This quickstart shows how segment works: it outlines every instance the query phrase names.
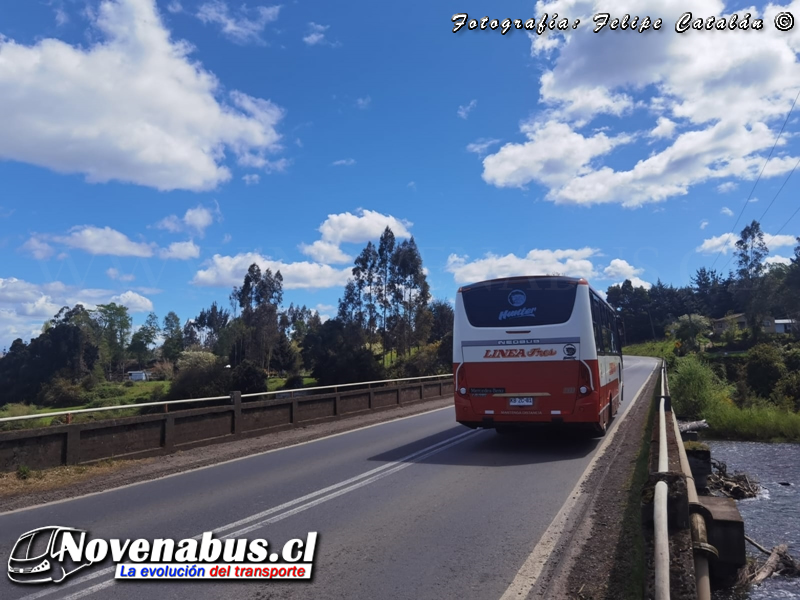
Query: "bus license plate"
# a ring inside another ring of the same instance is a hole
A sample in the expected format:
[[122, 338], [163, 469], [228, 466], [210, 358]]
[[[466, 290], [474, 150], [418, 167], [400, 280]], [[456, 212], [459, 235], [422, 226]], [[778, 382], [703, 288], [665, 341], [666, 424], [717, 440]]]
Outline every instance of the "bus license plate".
[[509, 399], [509, 405], [513, 407], [524, 406], [533, 406], [533, 397], [517, 397]]

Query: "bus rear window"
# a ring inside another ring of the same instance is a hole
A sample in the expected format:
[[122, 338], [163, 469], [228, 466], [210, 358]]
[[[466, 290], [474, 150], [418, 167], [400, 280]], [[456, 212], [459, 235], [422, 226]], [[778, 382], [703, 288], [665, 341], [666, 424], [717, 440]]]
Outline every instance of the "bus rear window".
[[573, 310], [577, 289], [577, 282], [560, 279], [530, 279], [501, 281], [478, 284], [461, 292], [467, 317], [473, 327], [523, 327], [560, 324], [569, 320]]

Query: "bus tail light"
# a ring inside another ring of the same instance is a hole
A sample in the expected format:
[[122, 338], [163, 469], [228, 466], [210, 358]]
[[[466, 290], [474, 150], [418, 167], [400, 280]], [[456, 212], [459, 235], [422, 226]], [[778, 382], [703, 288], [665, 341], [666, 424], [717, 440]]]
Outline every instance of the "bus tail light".
[[580, 384], [579, 388], [579, 392], [582, 397], [592, 392], [592, 377], [589, 368], [585, 363], [581, 362], [579, 369], [580, 376], [579, 377]]

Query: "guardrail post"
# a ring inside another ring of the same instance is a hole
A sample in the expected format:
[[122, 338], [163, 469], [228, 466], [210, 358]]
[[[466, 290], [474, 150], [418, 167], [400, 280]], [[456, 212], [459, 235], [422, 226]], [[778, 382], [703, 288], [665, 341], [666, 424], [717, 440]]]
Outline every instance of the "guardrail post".
[[175, 416], [169, 413], [164, 420], [164, 425], [162, 443], [165, 453], [169, 453], [172, 452], [174, 446]]
[[373, 407], [374, 397], [374, 391], [371, 387], [369, 390], [368, 407], [371, 411]]
[[77, 427], [74, 428], [67, 429], [66, 438], [65, 463], [67, 465], [74, 465], [79, 463], [80, 457], [80, 431]]
[[293, 399], [291, 404], [290, 421], [291, 424], [296, 425], [297, 423], [298, 407], [298, 403], [297, 399]]
[[237, 436], [241, 434], [242, 430], [242, 410], [241, 391], [233, 391], [230, 395], [232, 403], [234, 407], [233, 412], [233, 418], [232, 433]]
[[339, 411], [340, 395], [338, 392], [334, 397], [334, 416], [339, 416]]

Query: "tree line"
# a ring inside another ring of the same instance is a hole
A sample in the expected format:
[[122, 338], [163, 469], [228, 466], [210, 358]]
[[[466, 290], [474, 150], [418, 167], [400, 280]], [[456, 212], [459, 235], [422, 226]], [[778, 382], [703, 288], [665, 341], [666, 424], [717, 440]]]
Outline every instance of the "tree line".
[[663, 338], [676, 327], [698, 325], [690, 322], [693, 315], [706, 318], [705, 329], [711, 320], [742, 313], [747, 321], [749, 341], [753, 344], [763, 337], [762, 324], [766, 317], [800, 320], [800, 238], [789, 264], [765, 263], [769, 250], [759, 223], [754, 220], [742, 230], [734, 250], [735, 268], [726, 274], [711, 268], [700, 267], [691, 278], [691, 284], [681, 287], [668, 286], [659, 280], [649, 289], [633, 286], [630, 280], [607, 289], [607, 300], [617, 310], [622, 319], [626, 345]]
[[185, 322], [172, 310], [161, 320], [152, 311], [135, 332], [127, 307], [116, 303], [102, 304], [90, 310], [81, 305], [63, 308], [43, 326], [41, 334], [27, 342], [17, 338], [0, 361], [0, 405], [17, 402], [54, 406], [73, 405], [98, 383], [123, 380], [128, 370], [148, 369], [157, 379], [172, 380], [169, 397], [186, 398], [224, 394], [235, 388], [245, 393], [266, 391], [268, 376], [281, 376], [289, 387], [300, 387], [306, 374], [322, 385], [447, 372], [451, 366], [453, 312], [449, 302], [432, 299], [423, 264], [414, 238], [398, 243], [388, 226], [376, 244], [369, 242], [355, 260], [335, 317], [323, 322], [318, 313], [304, 305], [283, 307], [283, 278], [280, 271], [263, 270], [255, 263], [248, 268], [241, 285], [230, 291], [227, 308], [216, 301]]
[[[356, 258], [335, 317], [323, 322], [318, 313], [303, 305], [283, 306], [283, 276], [252, 263], [240, 284], [230, 291], [227, 307], [215, 302], [184, 322], [173, 310], [161, 320], [152, 312], [135, 332], [127, 307], [112, 302], [90, 310], [79, 304], [63, 308], [43, 326], [41, 334], [27, 342], [17, 338], [0, 361], [0, 406], [14, 401], [49, 406], [69, 406], [78, 403], [84, 392], [103, 382], [123, 379], [127, 370], [147, 369], [160, 379], [171, 380], [170, 397], [186, 398], [225, 394], [234, 388], [246, 392], [266, 391], [268, 376], [282, 376], [287, 387], [301, 387], [304, 376], [311, 376], [321, 385], [446, 373], [451, 369], [453, 310], [449, 302], [432, 298], [422, 259], [414, 238], [398, 242], [388, 226], [375, 244], [370, 240]], [[607, 299], [622, 318], [625, 344], [662, 338], [686, 328], [691, 339], [712, 320], [736, 312], [745, 313], [753, 343], [762, 335], [760, 324], [766, 316], [800, 319], [800, 237], [789, 265], [765, 263], [769, 251], [758, 221], [743, 228], [735, 250], [736, 268], [727, 274], [705, 267], [699, 268], [687, 286], [677, 288], [659, 281], [649, 289], [633, 286], [630, 280], [607, 289]]]

